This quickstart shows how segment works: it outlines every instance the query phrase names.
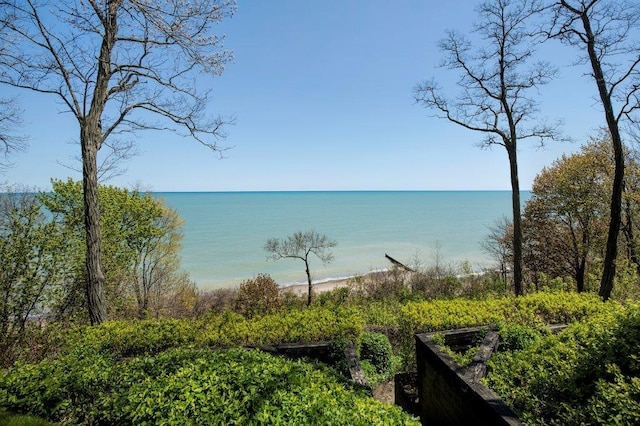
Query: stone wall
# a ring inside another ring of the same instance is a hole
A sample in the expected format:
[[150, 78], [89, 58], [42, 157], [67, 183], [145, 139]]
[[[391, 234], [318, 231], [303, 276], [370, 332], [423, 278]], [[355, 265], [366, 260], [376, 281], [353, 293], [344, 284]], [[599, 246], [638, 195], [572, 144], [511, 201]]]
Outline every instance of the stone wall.
[[[469, 370], [463, 368], [453, 361], [449, 355], [441, 351], [432, 339], [434, 333], [416, 335], [417, 382], [420, 416], [423, 424], [450, 425], [521, 425], [520, 421], [512, 410], [504, 404], [495, 393], [480, 383], [477, 374], [469, 374]], [[482, 329], [473, 329], [459, 330], [449, 333], [449, 343], [445, 332], [445, 344], [454, 343], [461, 346], [465, 340], [474, 341]], [[479, 354], [485, 355], [492, 350], [481, 348]], [[493, 337], [488, 334], [483, 343], [494, 341]]]

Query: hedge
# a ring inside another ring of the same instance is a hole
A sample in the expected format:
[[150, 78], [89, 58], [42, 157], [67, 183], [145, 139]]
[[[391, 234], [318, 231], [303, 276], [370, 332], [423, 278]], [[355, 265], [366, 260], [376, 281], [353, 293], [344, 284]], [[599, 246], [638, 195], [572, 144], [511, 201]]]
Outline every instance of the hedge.
[[351, 424], [370, 425], [419, 424], [415, 419], [401, 411], [398, 407], [385, 405], [356, 389], [327, 367], [302, 361], [290, 361], [258, 351], [237, 348], [217, 351], [190, 349], [172, 349], [157, 355], [135, 357], [120, 362], [92, 350], [76, 351], [58, 359], [34, 365], [16, 365], [0, 376], [0, 405], [11, 411], [31, 414], [62, 424], [130, 425], [237, 424], [241, 425], [262, 424]]

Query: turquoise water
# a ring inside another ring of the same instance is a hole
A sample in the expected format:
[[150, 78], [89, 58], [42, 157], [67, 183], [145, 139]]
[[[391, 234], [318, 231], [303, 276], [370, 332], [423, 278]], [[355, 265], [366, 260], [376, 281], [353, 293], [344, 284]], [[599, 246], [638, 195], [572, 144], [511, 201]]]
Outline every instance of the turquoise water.
[[[476, 268], [492, 265], [492, 261], [482, 250], [480, 244], [488, 233], [488, 227], [503, 216], [511, 217], [511, 193], [507, 191], [382, 191], [362, 192], [255, 192], [205, 193], [156, 193], [185, 220], [183, 247], [183, 267], [200, 287], [215, 288], [235, 286], [244, 280], [266, 272], [282, 285], [305, 282], [304, 266], [301, 260], [285, 259], [275, 262], [267, 260], [262, 246], [271, 237], [283, 238], [297, 231], [314, 230], [337, 241], [338, 245], [333, 250], [335, 261], [325, 266], [317, 259], [310, 259], [314, 281], [351, 276], [390, 267], [385, 253], [407, 264], [415, 264], [417, 259], [426, 266], [435, 264], [437, 257], [441, 264], [454, 264], [467, 260]], [[529, 197], [529, 192], [524, 192], [523, 201]]]

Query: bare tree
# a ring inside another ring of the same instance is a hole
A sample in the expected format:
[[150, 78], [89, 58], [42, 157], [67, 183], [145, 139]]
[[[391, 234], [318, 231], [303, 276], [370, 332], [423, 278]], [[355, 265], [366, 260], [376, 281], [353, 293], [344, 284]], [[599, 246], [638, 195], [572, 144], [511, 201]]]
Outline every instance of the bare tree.
[[[136, 142], [128, 139], [117, 139], [113, 140], [105, 141], [101, 149], [103, 156], [98, 158], [97, 171], [98, 182], [104, 183], [116, 177], [124, 174], [127, 170], [123, 163], [129, 159], [139, 154]], [[68, 169], [72, 170], [76, 172], [82, 173], [82, 159], [80, 155], [74, 155], [69, 158], [74, 162], [71, 164], [57, 161], [57, 163]]]
[[333, 261], [333, 254], [329, 249], [336, 246], [337, 242], [328, 238], [327, 236], [319, 234], [315, 231], [302, 232], [298, 231], [284, 239], [271, 238], [265, 243], [264, 250], [269, 253], [268, 258], [276, 261], [285, 258], [290, 258], [299, 259], [304, 262], [308, 285], [308, 305], [310, 305], [312, 300], [312, 280], [310, 271], [309, 260], [310, 255], [313, 254], [321, 260], [324, 265]]
[[513, 231], [513, 223], [508, 217], [504, 216], [499, 219], [496, 219], [492, 225], [487, 226], [489, 232], [481, 243], [481, 247], [485, 253], [489, 254], [497, 263], [506, 286], [507, 280], [507, 270], [512, 268], [513, 262], [513, 251], [512, 247], [513, 239], [512, 235]]
[[[0, 99], [0, 172], [11, 165], [9, 158], [13, 154], [24, 149], [26, 140], [24, 136], [16, 132], [23, 124], [21, 119], [22, 113], [15, 98], [6, 97]], [[2, 55], [6, 49], [6, 44], [4, 34], [7, 30], [7, 24], [0, 22], [0, 55]]]
[[42, 0], [0, 0], [0, 24], [6, 27], [0, 34], [0, 43], [4, 48], [0, 56], [0, 83], [55, 96], [78, 121], [82, 161], [86, 238], [87, 295], [89, 315], [93, 324], [101, 323], [107, 318], [103, 293], [104, 276], [101, 265], [101, 240], [99, 219], [97, 154], [113, 135], [127, 135], [142, 130], [167, 130], [195, 140], [215, 151], [220, 151], [219, 140], [224, 137], [223, 119], [206, 117], [205, 110], [211, 92], [197, 84], [198, 73], [219, 75], [232, 56], [230, 52], [221, 50], [222, 38], [213, 34], [213, 25], [234, 13], [235, 0], [194, 0], [187, 2], [180, 0], [62, 0], [53, 2]]
[[443, 66], [458, 72], [460, 93], [457, 97], [447, 98], [442, 88], [433, 80], [418, 85], [414, 91], [416, 102], [433, 111], [436, 117], [446, 119], [462, 127], [486, 135], [481, 147], [500, 145], [506, 149], [509, 162], [512, 193], [513, 228], [513, 257], [515, 294], [523, 294], [522, 273], [522, 242], [521, 207], [518, 172], [517, 145], [520, 140], [535, 138], [541, 144], [550, 139], [560, 139], [558, 132], [559, 123], [549, 124], [537, 120], [537, 103], [530, 95], [556, 75], [554, 69], [548, 62], [534, 62], [536, 40], [529, 30], [530, 23], [544, 8], [539, 0], [490, 0], [481, 4], [477, 10], [479, 22], [473, 30], [486, 44], [475, 46], [463, 35], [450, 31], [440, 42], [440, 48], [446, 55]]
[[11, 155], [23, 150], [25, 148], [26, 140], [25, 136], [18, 133], [16, 130], [22, 126], [21, 114], [22, 112], [18, 106], [16, 100], [12, 98], [4, 98], [0, 100], [0, 171], [12, 165], [10, 158]]
[[620, 127], [623, 120], [634, 121], [632, 116], [640, 107], [640, 43], [637, 38], [640, 27], [640, 5], [637, 1], [617, 0], [559, 0], [553, 4], [553, 24], [548, 36], [556, 38], [567, 44], [582, 49], [585, 54], [583, 62], [589, 64], [592, 70], [591, 74], [596, 84], [613, 146], [615, 166], [610, 205], [610, 218], [604, 262], [599, 294], [605, 301], [610, 297], [614, 282], [618, 249], [617, 242], [621, 225], [625, 162], [622, 137]]

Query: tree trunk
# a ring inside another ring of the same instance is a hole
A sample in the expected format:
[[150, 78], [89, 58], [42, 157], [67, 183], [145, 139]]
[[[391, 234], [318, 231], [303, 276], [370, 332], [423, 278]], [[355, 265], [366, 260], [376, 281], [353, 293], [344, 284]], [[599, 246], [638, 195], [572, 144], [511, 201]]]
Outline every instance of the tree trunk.
[[622, 199], [624, 180], [624, 155], [621, 137], [618, 127], [618, 123], [613, 111], [613, 107], [598, 54], [595, 48], [595, 38], [590, 23], [590, 19], [586, 12], [582, 12], [581, 17], [587, 40], [587, 50], [603, 107], [613, 146], [615, 166], [610, 208], [610, 220], [602, 276], [599, 293], [600, 297], [606, 301], [610, 297], [613, 287], [616, 270], [617, 244], [621, 221]]
[[522, 231], [521, 208], [518, 173], [517, 156], [515, 146], [515, 142], [513, 142], [507, 149], [509, 158], [512, 193], [513, 229], [513, 275], [515, 295], [519, 296], [524, 294], [523, 285], [522, 260]]
[[309, 265], [308, 261], [305, 258], [305, 271], [307, 276], [308, 284], [308, 297], [307, 306], [310, 306], [312, 301], [312, 282]]
[[[622, 183], [624, 176], [624, 159], [621, 147], [622, 143], [618, 134], [618, 142], [614, 142], [615, 156], [615, 169], [610, 208], [611, 214], [603, 269], [603, 273], [599, 293], [600, 297], [605, 301], [609, 299], [613, 288], [616, 271], [617, 244], [621, 218]], [[615, 148], [618, 143], [620, 145], [620, 149]]]
[[583, 257], [578, 265], [576, 269], [576, 279], [577, 293], [581, 293], [585, 291], [585, 283], [586, 263], [586, 259], [587, 258]]
[[117, 27], [117, 12], [122, 2], [118, 0], [107, 2], [105, 33], [102, 41], [96, 76], [96, 81], [89, 111], [87, 115], [79, 118], [81, 133], [85, 214], [86, 243], [87, 247], [86, 261], [87, 273], [87, 299], [89, 316], [92, 325], [99, 324], [107, 320], [106, 307], [104, 296], [104, 277], [101, 264], [101, 238], [97, 168], [97, 154], [101, 146], [103, 139], [101, 124], [101, 118], [108, 95], [108, 84], [110, 76], [111, 53], [116, 39]]
[[90, 128], [93, 126], [86, 125], [81, 127], [81, 136], [83, 171], [84, 214], [86, 235], [86, 267], [87, 273], [86, 288], [87, 304], [89, 316], [92, 325], [99, 324], [107, 320], [106, 309], [104, 299], [104, 277], [101, 265], [101, 237], [97, 173], [97, 154], [98, 150], [95, 142], [95, 133], [92, 138], [91, 133], [101, 130]]

